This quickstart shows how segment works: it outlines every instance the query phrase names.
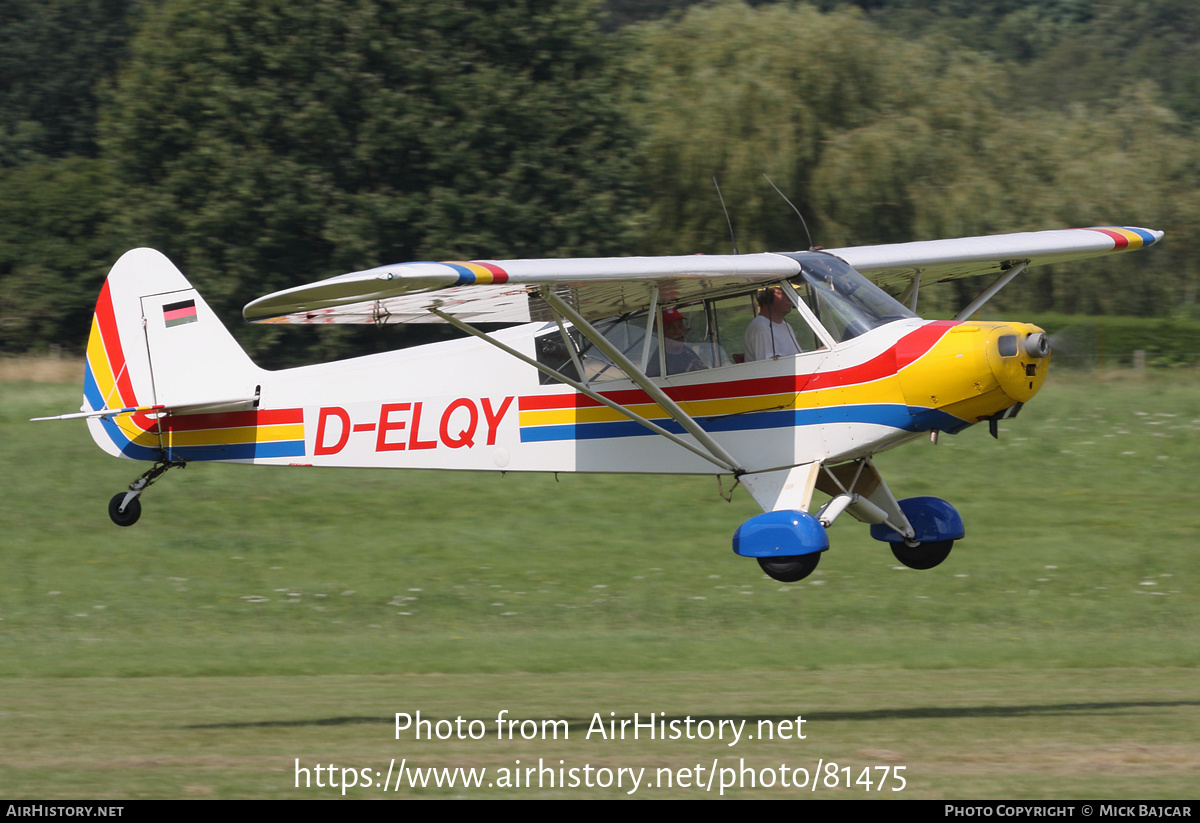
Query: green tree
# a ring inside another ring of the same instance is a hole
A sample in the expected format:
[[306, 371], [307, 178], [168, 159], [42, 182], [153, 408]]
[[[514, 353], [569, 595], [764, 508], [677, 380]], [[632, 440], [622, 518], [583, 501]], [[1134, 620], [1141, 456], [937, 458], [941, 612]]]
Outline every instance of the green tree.
[[630, 105], [645, 135], [642, 156], [650, 193], [645, 240], [648, 246], [679, 251], [725, 248], [723, 219], [710, 179], [718, 177], [736, 223], [741, 249], [793, 248], [808, 245], [797, 219], [762, 178], [766, 172], [807, 216], [816, 242], [824, 246], [915, 240], [922, 223], [913, 183], [923, 180], [938, 188], [977, 170], [977, 155], [989, 131], [1002, 124], [995, 102], [996, 69], [985, 61], [943, 46], [908, 43], [880, 31], [863, 13], [851, 8], [823, 14], [811, 7], [774, 5], [753, 9], [735, 2], [693, 11], [677, 24], [650, 24], [635, 31], [641, 81]]
[[[627, 160], [633, 137], [617, 106], [610, 47], [597, 32], [595, 6], [571, 0], [302, 0], [210, 0], [167, 0], [140, 31], [103, 119], [104, 144], [125, 186], [119, 212], [127, 239], [163, 249], [228, 318], [259, 294], [336, 273], [411, 259], [605, 254], [623, 251], [632, 192]], [[261, 350], [278, 343], [280, 331], [268, 332], [254, 344]]]
[[[1126, 87], [1102, 103], [1046, 109], [1011, 101], [1012, 66], [963, 50], [945, 37], [910, 42], [882, 31], [863, 13], [847, 8], [824, 14], [810, 7], [726, 5], [695, 9], [676, 24], [649, 24], [635, 29], [640, 81], [629, 105], [645, 135], [642, 156], [650, 194], [643, 225], [644, 251], [728, 251], [727, 231], [710, 179], [718, 176], [744, 251], [803, 247], [808, 244], [799, 223], [761, 177], [765, 171], [804, 212], [818, 244], [830, 247], [1114, 223], [1166, 229], [1169, 240], [1153, 252], [1025, 275], [993, 304], [996, 309], [1161, 314], [1196, 305], [1198, 277], [1195, 242], [1200, 148], [1152, 83]], [[954, 310], [984, 286], [974, 280], [922, 292], [922, 309]]]
[[[806, 245], [799, 222], [761, 177], [765, 171], [807, 216], [814, 216], [810, 178], [830, 135], [862, 124], [891, 77], [871, 39], [878, 34], [862, 14], [843, 11], [824, 16], [811, 7], [764, 6], [756, 10], [740, 4], [728, 4], [697, 8], [676, 23], [650, 23], [631, 30], [637, 83], [629, 106], [644, 136], [642, 146], [643, 176], [652, 195], [646, 210], [642, 249], [655, 252], [728, 251], [728, 236], [711, 178], [718, 177], [743, 251]], [[817, 243], [827, 239], [818, 231]]]
[[112, 76], [119, 61], [126, 55], [128, 42], [141, 12], [140, 0], [6, 0], [0, 7], [0, 165], [10, 166], [44, 157], [97, 156], [96, 127], [98, 104], [97, 82]]
[[63, 344], [81, 351], [89, 330], [92, 310], [104, 276], [121, 250], [107, 228], [108, 206], [113, 187], [109, 169], [103, 161], [77, 157], [54, 161], [42, 161], [0, 171], [0, 267], [0, 352], [15, 353], [44, 350], [51, 345]]
[[1014, 75], [1020, 88], [1037, 87], [1042, 105], [1061, 105], [1073, 103], [1104, 104], [1120, 96], [1122, 89], [1131, 83], [1153, 81], [1161, 91], [1163, 101], [1187, 122], [1200, 125], [1200, 17], [1192, 0], [1092, 0], [1093, 16], [1087, 26], [1073, 30], [1074, 36], [1060, 38]]

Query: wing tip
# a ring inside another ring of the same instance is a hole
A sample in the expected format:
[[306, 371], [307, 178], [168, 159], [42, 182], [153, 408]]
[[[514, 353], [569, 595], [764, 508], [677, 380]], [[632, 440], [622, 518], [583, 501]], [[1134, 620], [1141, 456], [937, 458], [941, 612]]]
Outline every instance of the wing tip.
[[1114, 242], [1114, 251], [1121, 251], [1145, 248], [1153, 245], [1163, 238], [1165, 231], [1127, 226], [1095, 226], [1087, 228], [1087, 230], [1100, 232], [1109, 236]]

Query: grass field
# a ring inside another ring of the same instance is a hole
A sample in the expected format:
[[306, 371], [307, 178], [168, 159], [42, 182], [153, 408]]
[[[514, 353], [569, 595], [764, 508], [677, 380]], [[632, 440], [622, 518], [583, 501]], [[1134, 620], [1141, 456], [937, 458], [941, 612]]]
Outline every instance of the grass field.
[[[296, 765], [386, 772], [391, 765], [487, 768], [490, 781], [515, 764], [672, 770], [673, 787], [639, 788], [634, 797], [706, 796], [707, 790], [677, 785], [682, 768], [805, 768], [902, 769], [906, 787], [897, 791], [894, 770], [882, 791], [822, 784], [812, 796], [917, 798], [992, 797], [1194, 798], [1200, 763], [1200, 599], [1197, 595], [1200, 387], [1193, 371], [1129, 379], [1054, 375], [1041, 394], [992, 441], [981, 427], [879, 456], [878, 464], [898, 496], [937, 494], [957, 505], [968, 535], [935, 571], [907, 571], [849, 517], [833, 525], [830, 551], [808, 581], [781, 585], [729, 550], [729, 536], [757, 508], [741, 490], [727, 505], [710, 477], [685, 479], [257, 469], [200, 465], [171, 473], [145, 495], [142, 522], [127, 530], [108, 523], [106, 504], [142, 467], [102, 455], [79, 422], [28, 424], [27, 417], [76, 409], [79, 388], [52, 384], [0, 383], [0, 795], [26, 797], [339, 797], [339, 788], [295, 789]], [[805, 716], [805, 740], [603, 740], [585, 736], [594, 714], [621, 719], [661, 711], [670, 719], [776, 721]], [[392, 715], [420, 710], [425, 718], [487, 721], [482, 740], [397, 740]], [[401, 789], [386, 794], [625, 796], [623, 787]], [[569, 721], [570, 740], [497, 740], [494, 719], [502, 709], [510, 718]], [[809, 790], [757, 784], [725, 795], [792, 796]], [[355, 787], [346, 796], [382, 796], [382, 789]]]

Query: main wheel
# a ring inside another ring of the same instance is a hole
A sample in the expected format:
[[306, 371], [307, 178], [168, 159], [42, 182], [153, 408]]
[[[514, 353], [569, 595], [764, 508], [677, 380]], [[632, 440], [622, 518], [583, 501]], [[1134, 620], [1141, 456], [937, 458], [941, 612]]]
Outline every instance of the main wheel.
[[776, 558], [772, 557], [757, 557], [760, 566], [767, 575], [780, 582], [796, 582], [808, 577], [816, 568], [821, 557], [821, 552], [814, 552], [809, 554]]
[[909, 546], [903, 543], [892, 543], [891, 548], [894, 555], [904, 566], [917, 570], [926, 570], [934, 568], [943, 562], [948, 556], [954, 544], [953, 540], [922, 543], [915, 546]]
[[110, 518], [116, 525], [124, 527], [130, 526], [136, 523], [140, 517], [141, 511], [140, 498], [134, 498], [126, 507], [124, 513], [119, 510], [126, 493], [122, 492], [115, 495], [110, 501], [108, 509]]

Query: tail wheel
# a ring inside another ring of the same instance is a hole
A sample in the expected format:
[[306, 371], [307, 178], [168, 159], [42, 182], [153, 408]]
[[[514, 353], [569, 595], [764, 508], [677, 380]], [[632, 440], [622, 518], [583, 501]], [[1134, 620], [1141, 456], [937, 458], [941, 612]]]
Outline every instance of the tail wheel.
[[136, 523], [140, 517], [141, 511], [140, 499], [136, 497], [130, 501], [123, 513], [120, 509], [122, 502], [126, 496], [126, 492], [120, 492], [111, 499], [108, 507], [110, 519], [118, 526], [127, 527]]
[[940, 564], [948, 557], [955, 541], [951, 540], [922, 543], [912, 546], [901, 543], [892, 543], [891, 548], [896, 559], [906, 567], [917, 570], [926, 570], [934, 568]]
[[804, 555], [792, 556], [779, 558], [767, 557], [758, 557], [758, 562], [763, 571], [770, 577], [781, 582], [797, 582], [807, 577], [816, 569], [821, 555], [820, 551]]

